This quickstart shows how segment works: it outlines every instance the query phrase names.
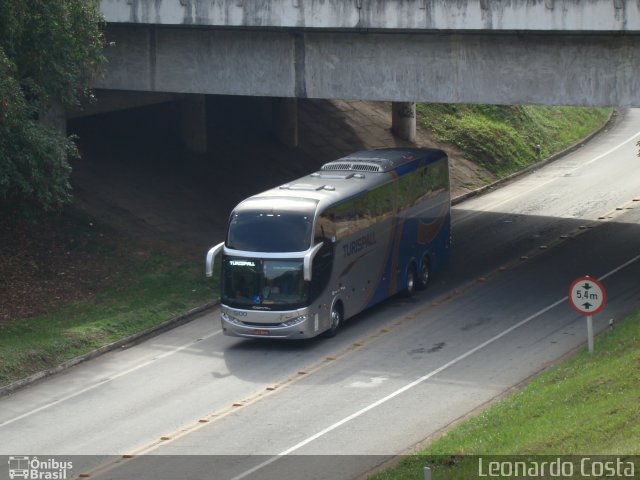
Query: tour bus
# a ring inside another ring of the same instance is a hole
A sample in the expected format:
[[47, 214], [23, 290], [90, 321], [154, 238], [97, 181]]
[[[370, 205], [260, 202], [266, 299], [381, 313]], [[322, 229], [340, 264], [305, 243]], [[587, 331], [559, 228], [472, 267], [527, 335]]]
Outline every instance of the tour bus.
[[450, 193], [448, 159], [446, 153], [437, 149], [391, 148], [357, 152], [326, 164], [318, 171], [295, 181], [253, 196], [241, 202], [230, 215], [226, 240], [208, 251], [206, 259], [206, 276], [212, 276], [214, 260], [221, 253], [221, 318], [223, 333], [233, 336], [292, 339], [313, 337], [322, 333], [332, 337], [345, 320], [397, 293], [411, 294], [415, 288], [426, 288], [429, 278], [448, 260], [450, 245]]

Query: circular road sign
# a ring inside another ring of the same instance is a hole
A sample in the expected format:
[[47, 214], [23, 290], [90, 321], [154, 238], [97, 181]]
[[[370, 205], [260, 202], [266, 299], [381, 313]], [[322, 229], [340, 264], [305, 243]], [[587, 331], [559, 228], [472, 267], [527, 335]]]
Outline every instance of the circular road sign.
[[598, 281], [588, 276], [584, 276], [576, 279], [570, 286], [568, 296], [570, 304], [574, 310], [583, 315], [593, 315], [601, 311], [604, 307], [606, 303], [606, 292], [604, 286]]

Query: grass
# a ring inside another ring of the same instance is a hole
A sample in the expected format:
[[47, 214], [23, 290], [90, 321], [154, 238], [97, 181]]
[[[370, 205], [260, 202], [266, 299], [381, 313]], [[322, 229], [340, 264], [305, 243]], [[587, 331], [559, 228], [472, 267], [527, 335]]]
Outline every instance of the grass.
[[467, 159], [484, 167], [497, 176], [502, 177], [506, 176], [565, 149], [573, 145], [605, 123], [611, 112], [610, 108], [526, 106], [470, 105], [438, 104], [417, 104], [418, 120], [434, 132], [438, 141], [452, 144], [461, 150]]
[[187, 261], [166, 253], [151, 252], [139, 258], [130, 255], [123, 259], [113, 249], [103, 248], [98, 242], [84, 248], [98, 250], [115, 262], [123, 262], [112, 280], [100, 286], [95, 295], [56, 309], [48, 313], [14, 321], [0, 328], [0, 386], [57, 365], [78, 355], [151, 327], [196, 307], [212, 301], [217, 295], [215, 282], [205, 278], [202, 262]]
[[[553, 456], [564, 455], [601, 455], [626, 457], [640, 454], [640, 352], [640, 311], [595, 340], [595, 354], [590, 354], [584, 349], [569, 359], [537, 377], [523, 389], [488, 408], [484, 412], [455, 428], [417, 454], [406, 458], [397, 467], [373, 476], [371, 480], [394, 480], [423, 479], [423, 466], [431, 464], [434, 479], [463, 479], [478, 478], [478, 456], [506, 459], [520, 459], [543, 455]], [[640, 471], [640, 464], [636, 464], [635, 470]]]

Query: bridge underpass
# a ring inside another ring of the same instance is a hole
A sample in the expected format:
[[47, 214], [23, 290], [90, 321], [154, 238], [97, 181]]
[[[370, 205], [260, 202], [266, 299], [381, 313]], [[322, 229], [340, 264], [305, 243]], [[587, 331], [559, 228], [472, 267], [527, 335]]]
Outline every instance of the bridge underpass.
[[403, 139], [415, 140], [415, 115], [412, 102], [610, 106], [640, 106], [640, 3], [630, 0], [515, 0], [507, 3], [496, 0], [331, 0], [321, 2], [314, 0], [165, 0], [100, 0], [100, 8], [107, 21], [106, 38], [116, 46], [106, 49], [108, 62], [105, 76], [97, 81], [97, 88], [121, 91], [157, 92], [185, 95], [181, 112], [185, 142], [198, 151], [206, 150], [204, 107], [206, 94], [271, 97], [276, 137], [286, 145], [297, 145], [297, 98], [380, 100], [394, 102], [392, 130]]
[[188, 129], [196, 131], [202, 109], [198, 104], [205, 94], [248, 95], [278, 98], [275, 102], [276, 124], [281, 125], [278, 137], [288, 145], [296, 145], [295, 98], [353, 99], [395, 101], [399, 114], [394, 126], [404, 138], [412, 140], [411, 127], [415, 116], [411, 110], [411, 102], [607, 106], [640, 106], [640, 36], [633, 35], [479, 34], [449, 34], [298, 32], [232, 30], [143, 26], [110, 26], [107, 30], [108, 38], [115, 41], [117, 48], [107, 51], [109, 60], [107, 74], [97, 85], [102, 88], [147, 92], [174, 92], [194, 95], [190, 101], [193, 120]]

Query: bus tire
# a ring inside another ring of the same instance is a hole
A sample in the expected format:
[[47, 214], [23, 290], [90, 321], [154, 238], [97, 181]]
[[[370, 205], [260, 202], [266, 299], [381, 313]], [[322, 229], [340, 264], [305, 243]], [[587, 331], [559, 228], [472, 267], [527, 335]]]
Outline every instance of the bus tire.
[[423, 290], [427, 288], [431, 275], [430, 262], [429, 258], [426, 254], [424, 258], [423, 258], [420, 270], [420, 274], [418, 276], [416, 284], [416, 289]]
[[327, 338], [331, 338], [335, 336], [342, 325], [344, 320], [343, 308], [341, 302], [337, 301], [331, 308], [330, 317], [330, 328], [323, 334]]
[[411, 263], [408, 267], [405, 282], [405, 287], [402, 294], [406, 297], [412, 296], [415, 290], [417, 281], [416, 276], [416, 267], [414, 263]]

